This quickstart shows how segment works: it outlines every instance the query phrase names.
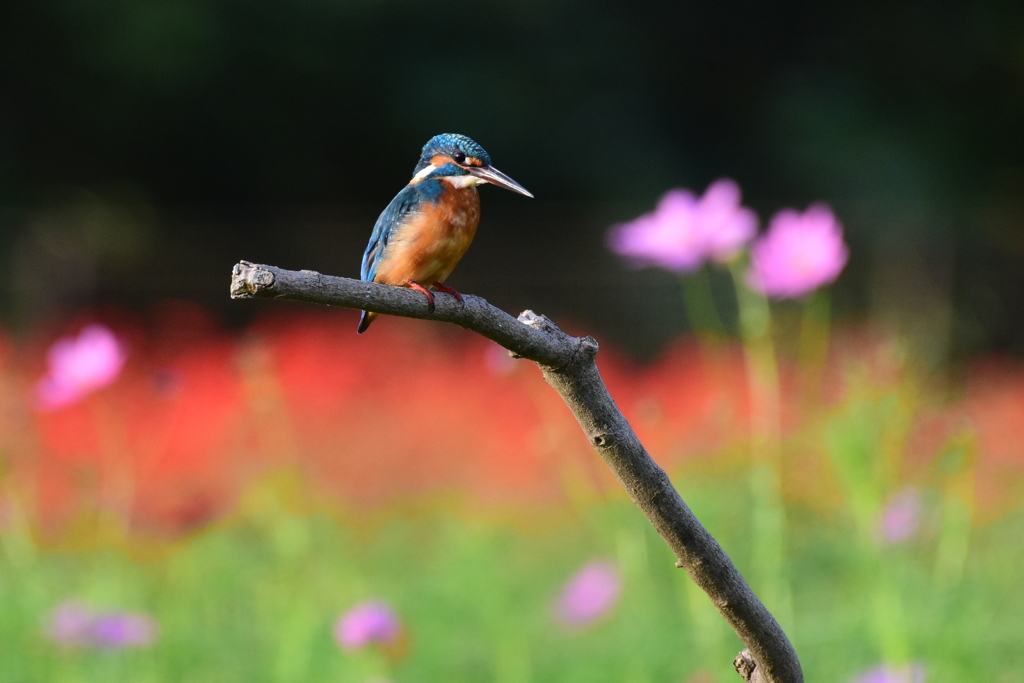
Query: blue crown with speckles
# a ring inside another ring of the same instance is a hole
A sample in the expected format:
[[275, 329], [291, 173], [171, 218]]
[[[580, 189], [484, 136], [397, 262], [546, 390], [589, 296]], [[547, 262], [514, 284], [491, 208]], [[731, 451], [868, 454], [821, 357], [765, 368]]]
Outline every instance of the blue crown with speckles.
[[414, 170], [414, 175], [430, 164], [432, 158], [439, 155], [452, 157], [456, 152], [461, 152], [468, 157], [475, 157], [481, 160], [486, 166], [490, 166], [491, 162], [489, 155], [481, 146], [467, 136], [456, 134], [439, 134], [430, 139], [423, 148], [419, 161]]

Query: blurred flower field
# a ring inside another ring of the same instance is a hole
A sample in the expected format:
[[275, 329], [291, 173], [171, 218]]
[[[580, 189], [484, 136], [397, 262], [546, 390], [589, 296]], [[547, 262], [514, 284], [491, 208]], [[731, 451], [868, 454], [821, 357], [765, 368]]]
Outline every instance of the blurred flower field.
[[[185, 303], [167, 303], [145, 320], [103, 310], [68, 325], [71, 334], [99, 322], [124, 345], [125, 366], [110, 384], [58, 409], [33, 402], [55, 330], [18, 343], [5, 337], [0, 375], [3, 385], [0, 620], [3, 681], [322, 680], [674, 681], [727, 680], [738, 643], [617, 488], [537, 370], [468, 333], [390, 318], [365, 341], [351, 333], [354, 318], [346, 313], [270, 312], [242, 335], [223, 334], [204, 312]], [[787, 523], [782, 575], [788, 606], [774, 604], [801, 655], [809, 680], [848, 680], [881, 664], [917, 666], [931, 680], [1014, 680], [1012, 663], [1021, 657], [1019, 570], [1024, 553], [1022, 509], [1024, 368], [994, 359], [978, 362], [947, 387], [923, 376], [897, 341], [856, 325], [835, 331], [823, 368], [813, 370], [782, 360], [782, 492]], [[652, 453], [754, 586], [762, 584], [746, 487], [750, 409], [742, 352], [732, 343], [683, 341], [653, 364], [637, 367], [604, 348], [599, 362], [612, 392]], [[384, 642], [336, 640], [344, 612], [369, 601], [393, 609], [396, 632]], [[81, 628], [62, 637], [55, 629], [80, 614], [134, 615], [135, 632], [98, 641]]]
[[[194, 303], [170, 301], [139, 314], [99, 308], [20, 336], [0, 335], [0, 682], [301, 681], [696, 682], [736, 680], [729, 664], [741, 645], [628, 500], [536, 368], [475, 335], [445, 326], [386, 317], [364, 339], [354, 335], [355, 315], [275, 303], [242, 332], [228, 332]], [[684, 190], [667, 193], [655, 212], [609, 231], [609, 246], [634, 264], [685, 273], [684, 302], [698, 330], [642, 366], [603, 346], [598, 361], [609, 389], [645, 445], [786, 629], [812, 681], [1024, 681], [1023, 592], [1016, 586], [1024, 558], [1024, 365], [1006, 358], [982, 358], [939, 374], [917, 361], [914, 350], [870, 321], [829, 323], [827, 291], [849, 258], [838, 221], [826, 205], [780, 212], [755, 241], [757, 221], [732, 181], [718, 181], [700, 198]], [[700, 284], [704, 265], [727, 269], [736, 287], [737, 329], [729, 331]]]

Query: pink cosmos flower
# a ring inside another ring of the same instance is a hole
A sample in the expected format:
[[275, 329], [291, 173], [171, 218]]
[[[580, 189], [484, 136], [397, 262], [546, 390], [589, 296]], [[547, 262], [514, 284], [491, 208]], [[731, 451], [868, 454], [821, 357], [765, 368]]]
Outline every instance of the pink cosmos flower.
[[93, 622], [91, 631], [92, 641], [95, 646], [103, 648], [115, 649], [146, 646], [155, 642], [157, 635], [157, 626], [155, 621], [150, 617], [144, 614], [128, 612], [108, 612], [99, 614]]
[[889, 544], [896, 544], [906, 540], [917, 531], [920, 521], [920, 507], [919, 494], [913, 489], [909, 488], [901, 491], [892, 497], [883, 510], [879, 524], [879, 531], [882, 539]]
[[156, 622], [149, 616], [141, 613], [114, 611], [96, 612], [84, 603], [76, 601], [67, 601], [57, 606], [50, 615], [45, 631], [51, 640], [62, 647], [90, 647], [108, 649], [120, 649], [150, 645], [157, 639], [158, 631]]
[[926, 679], [926, 673], [924, 668], [919, 662], [910, 666], [898, 667], [887, 665], [880, 665], [866, 671], [853, 679], [852, 683], [923, 683]]
[[662, 197], [655, 211], [644, 215], [631, 222], [612, 227], [608, 235], [608, 243], [611, 250], [627, 259], [638, 267], [655, 266], [678, 272], [691, 272], [700, 268], [707, 259], [724, 262], [733, 258], [754, 235], [757, 225], [757, 218], [753, 211], [740, 205], [740, 191], [736, 183], [728, 179], [720, 179], [708, 187], [704, 195], [698, 198], [687, 190], [671, 190]]
[[356, 650], [373, 643], [388, 645], [395, 643], [399, 639], [401, 628], [397, 616], [387, 604], [375, 601], [358, 604], [343, 615], [336, 624], [334, 635], [340, 646], [346, 650]]
[[609, 231], [608, 244], [612, 251], [627, 258], [635, 267], [656, 266], [679, 272], [690, 272], [700, 267], [704, 259], [704, 253], [692, 219], [696, 199], [690, 192], [683, 190], [671, 190], [662, 197], [655, 211], [641, 216], [629, 223], [615, 226]]
[[707, 257], [719, 263], [731, 261], [755, 235], [758, 223], [758, 219], [754, 211], [741, 205], [741, 194], [738, 185], [730, 179], [720, 179], [707, 188], [702, 198], [698, 201], [696, 209], [696, 222]]
[[767, 232], [750, 249], [751, 257], [748, 282], [754, 290], [773, 298], [798, 298], [836, 279], [848, 260], [848, 249], [843, 241], [842, 228], [829, 208], [823, 204], [814, 204], [803, 213], [790, 209], [781, 211], [772, 218]]
[[77, 601], [68, 601], [59, 605], [50, 613], [45, 632], [52, 641], [59, 645], [67, 647], [75, 647], [88, 645], [90, 641], [90, 633], [92, 622], [94, 617], [91, 609], [86, 605]]
[[127, 357], [126, 349], [108, 328], [99, 324], [93, 324], [84, 328], [77, 337], [67, 337], [57, 340], [50, 348], [48, 354], [48, 372], [36, 385], [36, 406], [45, 411], [55, 410], [75, 403], [86, 395], [111, 383], [117, 378]]
[[567, 582], [555, 605], [556, 616], [565, 625], [578, 627], [591, 623], [603, 616], [614, 606], [620, 593], [621, 583], [619, 575], [614, 565], [607, 560], [598, 560], [587, 564]]

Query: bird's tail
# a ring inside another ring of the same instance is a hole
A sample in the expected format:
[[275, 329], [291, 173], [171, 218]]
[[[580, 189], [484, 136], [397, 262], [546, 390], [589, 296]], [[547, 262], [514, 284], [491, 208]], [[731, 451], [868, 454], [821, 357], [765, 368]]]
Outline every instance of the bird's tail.
[[358, 327], [357, 328], [357, 333], [361, 334], [366, 331], [372, 322], [380, 313], [365, 311], [362, 312]]

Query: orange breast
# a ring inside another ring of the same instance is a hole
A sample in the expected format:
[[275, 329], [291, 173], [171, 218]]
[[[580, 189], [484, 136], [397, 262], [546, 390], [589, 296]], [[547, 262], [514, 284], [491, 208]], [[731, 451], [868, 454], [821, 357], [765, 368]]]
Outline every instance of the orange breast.
[[445, 280], [469, 247], [475, 235], [480, 215], [479, 195], [475, 187], [445, 191], [435, 204], [428, 204], [401, 228], [391, 239], [383, 262], [378, 265], [374, 281], [401, 286], [409, 279], [426, 287]]

